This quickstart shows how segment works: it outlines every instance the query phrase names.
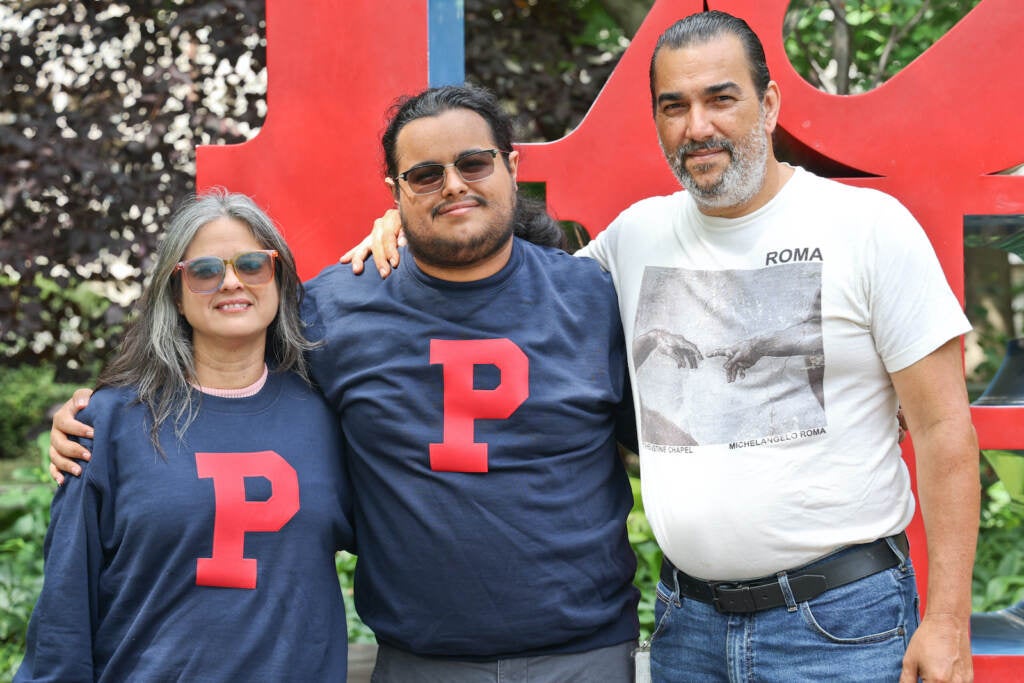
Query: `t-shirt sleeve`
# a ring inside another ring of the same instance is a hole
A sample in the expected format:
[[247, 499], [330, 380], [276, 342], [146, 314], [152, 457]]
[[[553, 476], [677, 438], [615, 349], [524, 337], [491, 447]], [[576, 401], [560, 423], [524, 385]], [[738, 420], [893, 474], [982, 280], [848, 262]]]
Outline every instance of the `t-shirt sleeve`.
[[909, 211], [893, 198], [885, 197], [872, 233], [874, 242], [869, 253], [870, 262], [866, 271], [871, 278], [866, 284], [871, 313], [872, 332], [878, 352], [889, 374], [901, 370], [920, 360], [951, 339], [965, 333], [971, 329], [960, 303], [952, 291], [932, 246], [923, 229]]

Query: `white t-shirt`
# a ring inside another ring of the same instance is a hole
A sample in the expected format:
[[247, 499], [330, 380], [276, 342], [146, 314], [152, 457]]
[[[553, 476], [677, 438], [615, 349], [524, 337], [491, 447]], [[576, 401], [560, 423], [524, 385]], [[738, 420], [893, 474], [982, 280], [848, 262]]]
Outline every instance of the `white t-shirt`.
[[897, 399], [889, 377], [970, 328], [920, 225], [897, 200], [879, 191], [843, 185], [798, 168], [779, 193], [760, 210], [735, 220], [703, 216], [686, 192], [643, 200], [629, 208], [579, 254], [596, 258], [612, 275], [618, 292], [638, 419], [643, 493], [646, 512], [660, 546], [674, 565], [690, 575], [711, 580], [747, 580], [808, 563], [842, 546], [869, 541], [904, 530], [914, 511], [908, 471], [901, 457], [896, 423]]

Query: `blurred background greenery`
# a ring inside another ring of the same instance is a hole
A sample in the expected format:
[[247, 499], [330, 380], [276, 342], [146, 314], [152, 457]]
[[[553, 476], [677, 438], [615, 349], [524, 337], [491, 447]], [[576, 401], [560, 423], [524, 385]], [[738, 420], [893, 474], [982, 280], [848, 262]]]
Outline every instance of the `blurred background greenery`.
[[[42, 580], [42, 549], [53, 488], [44, 468], [50, 412], [78, 386], [88, 385], [118, 339], [151, 261], [163, 221], [177, 200], [194, 190], [195, 145], [239, 142], [256, 136], [267, 112], [263, 0], [141, 0], [137, 2], [10, 0], [0, 4], [0, 679], [11, 676], [20, 660], [25, 628]], [[494, 89], [515, 117], [519, 141], [558, 140], [578, 125], [648, 10], [653, 0], [464, 0], [467, 79]], [[785, 21], [786, 45], [792, 63], [815, 86], [838, 95], [866, 91], [887, 80], [942, 36], [981, 0], [791, 0]], [[982, 390], [1000, 363], [1006, 340], [1022, 334], [1020, 258], [997, 245], [981, 244], [966, 249], [967, 309], [976, 329], [967, 342], [968, 376], [974, 397]], [[974, 586], [975, 611], [993, 610], [1024, 599], [1024, 553], [1020, 541], [1022, 514], [989, 463], [982, 459], [984, 499]], [[640, 502], [639, 480], [633, 479], [636, 505], [627, 525], [638, 560], [637, 584], [643, 591], [640, 614], [645, 636], [653, 626], [654, 587], [661, 558]], [[341, 553], [337, 561], [339, 577], [350, 599], [353, 556]], [[350, 608], [350, 640], [371, 641], [373, 636]]]

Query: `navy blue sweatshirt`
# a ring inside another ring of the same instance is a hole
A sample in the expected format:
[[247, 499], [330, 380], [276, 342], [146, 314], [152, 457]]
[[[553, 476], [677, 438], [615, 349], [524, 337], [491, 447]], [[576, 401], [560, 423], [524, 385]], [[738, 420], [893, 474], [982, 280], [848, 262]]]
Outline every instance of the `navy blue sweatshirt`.
[[637, 638], [635, 563], [624, 526], [633, 498], [614, 443], [615, 415], [625, 391], [624, 348], [614, 289], [596, 263], [515, 239], [510, 262], [495, 276], [472, 283], [450, 283], [423, 274], [407, 252], [399, 269], [383, 283], [373, 269], [356, 278], [348, 266], [329, 267], [309, 283], [304, 315], [311, 324], [309, 335], [326, 343], [311, 354], [313, 374], [342, 422], [356, 504], [355, 527], [359, 541], [355, 591], [356, 609], [381, 642], [419, 654], [475, 659], [584, 651]]
[[180, 442], [169, 424], [161, 431], [162, 457], [151, 444], [145, 410], [127, 389], [100, 389], [81, 417], [95, 428], [96, 440], [86, 444], [94, 455], [80, 478], [69, 477], [54, 498], [45, 548], [45, 584], [29, 625], [27, 653], [15, 681], [345, 681], [347, 664], [346, 616], [334, 564], [335, 550], [352, 546], [351, 503], [336, 420], [320, 395], [292, 374], [271, 373], [263, 389], [254, 397], [229, 399], [202, 395], [199, 415]]

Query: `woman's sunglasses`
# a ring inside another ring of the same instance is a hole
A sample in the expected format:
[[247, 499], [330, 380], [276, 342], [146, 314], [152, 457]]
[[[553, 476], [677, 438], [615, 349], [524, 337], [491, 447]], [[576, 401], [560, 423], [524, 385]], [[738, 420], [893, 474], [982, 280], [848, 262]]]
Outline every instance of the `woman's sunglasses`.
[[239, 254], [229, 260], [214, 256], [201, 256], [177, 263], [174, 272], [182, 271], [184, 281], [191, 292], [198, 294], [209, 294], [221, 289], [225, 279], [227, 266], [231, 265], [238, 279], [245, 285], [262, 285], [273, 279], [275, 268], [275, 260], [278, 255], [277, 250], [259, 250]]

